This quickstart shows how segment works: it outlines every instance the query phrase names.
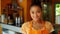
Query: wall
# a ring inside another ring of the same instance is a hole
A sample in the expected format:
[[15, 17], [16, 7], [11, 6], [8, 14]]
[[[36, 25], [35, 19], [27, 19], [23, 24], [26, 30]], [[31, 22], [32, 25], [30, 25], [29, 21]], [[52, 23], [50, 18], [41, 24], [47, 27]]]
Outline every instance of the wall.
[[1, 0], [0, 1], [0, 16], [1, 14]]
[[10, 0], [1, 0], [1, 7], [3, 8], [12, 1]]
[[30, 13], [30, 9], [31, 1], [33, 0], [27, 0], [27, 17], [28, 15], [27, 19], [28, 17], [27, 21], [30, 21], [31, 19]]

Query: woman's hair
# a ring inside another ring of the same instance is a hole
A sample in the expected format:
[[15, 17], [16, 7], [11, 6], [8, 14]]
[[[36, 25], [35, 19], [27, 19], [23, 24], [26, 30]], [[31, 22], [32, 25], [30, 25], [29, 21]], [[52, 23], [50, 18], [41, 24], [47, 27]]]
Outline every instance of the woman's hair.
[[42, 10], [41, 1], [40, 0], [32, 0], [30, 8], [33, 6], [39, 6]]

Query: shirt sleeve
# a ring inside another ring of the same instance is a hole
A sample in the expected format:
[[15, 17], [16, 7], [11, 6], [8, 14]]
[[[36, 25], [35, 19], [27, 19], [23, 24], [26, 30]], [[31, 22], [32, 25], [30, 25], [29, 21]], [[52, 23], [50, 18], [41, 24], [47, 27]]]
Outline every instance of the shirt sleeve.
[[54, 28], [52, 24], [50, 22], [49, 25], [50, 29], [49, 27], [50, 31], [48, 32], [50, 33], [54, 31]]
[[26, 31], [26, 26], [25, 22], [22, 26], [22, 34], [27, 34]]
[[53, 25], [49, 22], [47, 22], [46, 26], [49, 32], [50, 33], [54, 31], [54, 29]]

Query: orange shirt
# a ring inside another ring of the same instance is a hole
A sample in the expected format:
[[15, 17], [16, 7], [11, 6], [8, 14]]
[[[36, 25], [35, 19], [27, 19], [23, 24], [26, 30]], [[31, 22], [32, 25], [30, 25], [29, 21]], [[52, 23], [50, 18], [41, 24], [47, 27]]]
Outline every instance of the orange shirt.
[[54, 31], [53, 27], [50, 22], [46, 21], [44, 26], [44, 30], [33, 30], [32, 27], [32, 22], [30, 21], [31, 22], [27, 22], [22, 25], [22, 33], [25, 34], [48, 34], [52, 32], [53, 31]]

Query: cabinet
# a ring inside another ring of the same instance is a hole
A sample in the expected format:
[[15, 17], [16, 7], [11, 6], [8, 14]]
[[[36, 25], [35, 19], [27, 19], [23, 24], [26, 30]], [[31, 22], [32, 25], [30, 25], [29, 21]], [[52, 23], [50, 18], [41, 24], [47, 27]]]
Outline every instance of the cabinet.
[[[22, 7], [18, 4], [17, 0], [6, 0], [6, 4], [5, 2], [4, 4], [5, 0], [2, 0], [2, 8], [1, 6], [2, 10], [1, 8], [2, 12], [1, 10], [2, 14], [4, 13], [7, 19], [8, 19], [9, 16], [11, 20], [9, 21], [14, 21], [15, 20], [15, 16], [16, 18], [17, 16], [22, 18], [22, 20], [20, 21], [24, 22], [24, 11], [23, 7]], [[4, 6], [3, 7], [3, 5], [4, 5]]]

